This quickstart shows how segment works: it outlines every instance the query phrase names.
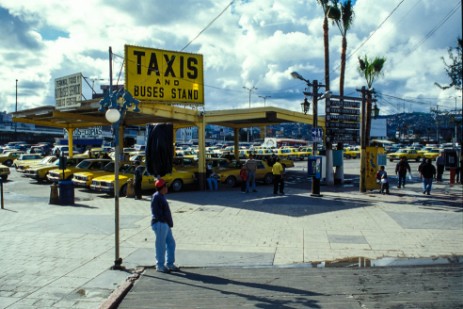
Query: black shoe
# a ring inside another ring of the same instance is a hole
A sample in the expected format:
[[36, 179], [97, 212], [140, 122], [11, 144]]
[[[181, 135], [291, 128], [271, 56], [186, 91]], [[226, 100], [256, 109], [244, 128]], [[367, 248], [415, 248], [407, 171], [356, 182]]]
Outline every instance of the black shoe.
[[285, 192], [280, 192], [280, 194], [285, 195]]
[[430, 192], [427, 192], [427, 195], [430, 195]]
[[170, 266], [166, 266], [166, 268], [169, 272], [174, 271], [174, 272], [176, 271], [180, 271], [180, 268], [178, 266], [174, 265]]

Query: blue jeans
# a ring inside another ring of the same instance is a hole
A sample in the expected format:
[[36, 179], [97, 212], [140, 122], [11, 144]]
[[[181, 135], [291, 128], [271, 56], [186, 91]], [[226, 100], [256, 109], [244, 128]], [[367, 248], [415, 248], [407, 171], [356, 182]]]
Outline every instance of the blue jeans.
[[246, 182], [246, 192], [250, 192], [250, 190], [254, 191], [256, 190], [255, 175], [255, 171], [249, 171], [248, 169], [248, 176]]
[[152, 228], [155, 234], [155, 245], [156, 265], [156, 269], [161, 270], [165, 268], [165, 260], [167, 254], [167, 267], [173, 267], [175, 260], [175, 252], [176, 244], [171, 229], [168, 224], [161, 222], [156, 223], [152, 224]]
[[218, 180], [214, 177], [210, 177], [206, 179], [208, 180], [207, 181], [209, 190], [213, 191], [214, 190], [218, 190]]
[[430, 194], [432, 187], [433, 178], [423, 178], [423, 192], [425, 192], [429, 194]]

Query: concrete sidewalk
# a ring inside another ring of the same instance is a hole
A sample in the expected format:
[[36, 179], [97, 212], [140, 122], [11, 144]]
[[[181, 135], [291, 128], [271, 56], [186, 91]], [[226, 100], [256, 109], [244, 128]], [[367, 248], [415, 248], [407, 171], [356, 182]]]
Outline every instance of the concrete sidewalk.
[[[419, 182], [412, 182], [403, 190], [392, 189], [392, 195], [380, 195], [374, 192], [363, 194], [352, 186], [322, 187], [323, 197], [312, 197], [309, 189], [297, 189], [289, 183], [285, 196], [273, 196], [271, 186], [259, 186], [257, 193], [241, 194], [238, 189], [224, 189], [217, 192], [184, 192], [168, 195], [174, 218], [174, 233], [177, 243], [177, 264], [182, 267], [244, 266], [249, 267], [263, 267], [331, 263], [360, 257], [369, 261], [385, 257], [402, 258], [455, 257], [463, 256], [463, 228], [462, 185], [435, 184], [432, 196], [422, 195]], [[76, 206], [49, 205], [49, 185], [30, 184], [18, 175], [12, 175], [11, 180], [4, 185], [5, 209], [0, 212], [0, 268], [0, 308], [98, 308], [135, 270], [154, 265], [154, 235], [150, 226], [149, 196], [142, 201], [120, 198], [120, 254], [127, 272], [109, 270], [115, 258], [114, 215], [114, 198], [76, 190]]]

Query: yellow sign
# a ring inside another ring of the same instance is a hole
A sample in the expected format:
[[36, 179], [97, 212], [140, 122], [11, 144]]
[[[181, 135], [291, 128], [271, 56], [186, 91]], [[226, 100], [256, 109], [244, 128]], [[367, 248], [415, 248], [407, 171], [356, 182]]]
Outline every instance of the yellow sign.
[[142, 101], [152, 101], [168, 103], [204, 104], [203, 67], [203, 56], [198, 54], [185, 53], [125, 45], [125, 60], [126, 88], [133, 96], [133, 97]]
[[366, 189], [368, 190], [379, 189], [380, 185], [376, 183], [376, 174], [380, 167], [378, 163], [378, 155], [383, 154], [385, 152], [384, 148], [380, 147], [366, 147], [366, 152], [365, 150], [366, 156]]

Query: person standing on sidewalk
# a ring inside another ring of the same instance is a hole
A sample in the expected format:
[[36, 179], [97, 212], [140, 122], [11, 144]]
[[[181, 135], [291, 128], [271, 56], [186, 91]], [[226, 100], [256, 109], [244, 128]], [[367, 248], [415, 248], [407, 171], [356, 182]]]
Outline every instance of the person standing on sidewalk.
[[254, 155], [250, 153], [249, 159], [245, 162], [245, 166], [247, 170], [246, 191], [246, 193], [249, 193], [252, 188], [252, 192], [257, 192], [255, 179], [257, 167], [257, 162], [258, 161], [254, 160]]
[[411, 174], [411, 170], [410, 166], [405, 157], [401, 157], [399, 162], [397, 163], [395, 171], [396, 175], [398, 175], [398, 188], [404, 187], [405, 189], [406, 178], [407, 170], [409, 174], [410, 172]]
[[138, 200], [142, 199], [142, 185], [141, 187], [144, 170], [144, 167], [140, 165], [140, 161], [135, 161], [134, 184], [134, 190], [135, 196], [134, 198]]
[[207, 180], [208, 189], [211, 191], [217, 191], [218, 189], [218, 176], [214, 171], [212, 165], [213, 164], [207, 163], [206, 168], [206, 182]]
[[[151, 202], [151, 212], [152, 216], [151, 225], [155, 235], [155, 245], [156, 267], [156, 271], [166, 273], [172, 271], [177, 271], [180, 269], [174, 264], [175, 260], [175, 255], [176, 243], [172, 233], [173, 221], [170, 208], [165, 195], [168, 191], [166, 182], [162, 179], [158, 179], [155, 183], [155, 187], [157, 191], [153, 194]], [[167, 262], [165, 265], [166, 258], [167, 254]]]
[[436, 159], [437, 173], [437, 181], [441, 182], [445, 167], [445, 163], [444, 152], [441, 151], [439, 155]]
[[248, 174], [247, 176], [247, 170], [245, 166], [243, 165], [240, 170], [241, 186], [241, 191], [242, 193], [246, 193], [246, 186]]
[[385, 166], [381, 166], [376, 175], [376, 178], [378, 182], [380, 185], [380, 193], [383, 194], [390, 194], [389, 189], [389, 182], [388, 178], [387, 173], [385, 170]]
[[279, 193], [284, 195], [284, 168], [282, 164], [280, 163], [280, 159], [276, 157], [276, 162], [274, 163], [272, 167], [273, 181], [273, 194], [278, 194], [279, 189]]
[[432, 187], [432, 181], [436, 174], [436, 169], [433, 164], [432, 166], [432, 161], [431, 159], [427, 159], [426, 164], [423, 165], [421, 169], [421, 175], [423, 183], [423, 194], [425, 194], [430, 195], [430, 194]]

